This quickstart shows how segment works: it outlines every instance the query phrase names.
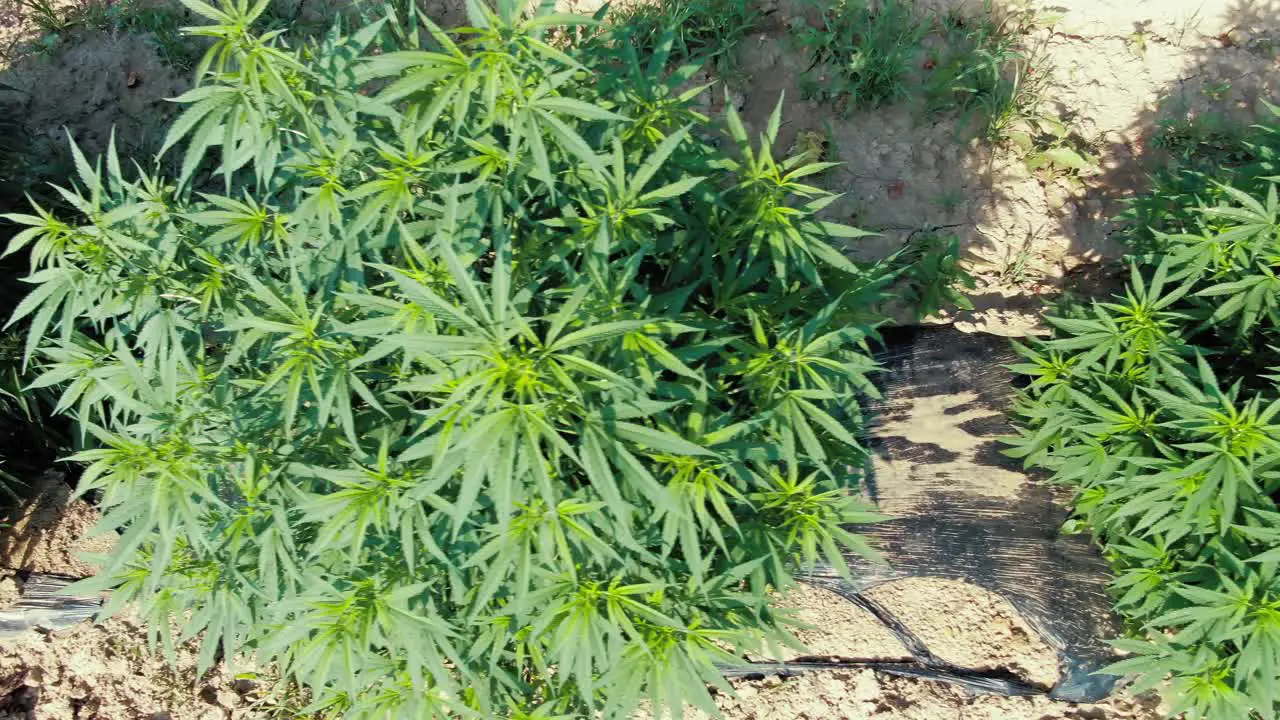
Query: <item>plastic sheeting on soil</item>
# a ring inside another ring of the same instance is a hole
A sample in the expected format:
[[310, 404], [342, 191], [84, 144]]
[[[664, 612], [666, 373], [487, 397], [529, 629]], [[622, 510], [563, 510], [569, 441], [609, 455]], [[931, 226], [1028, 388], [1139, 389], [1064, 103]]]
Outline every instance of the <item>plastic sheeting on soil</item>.
[[[1093, 702], [1109, 694], [1116, 678], [1092, 674], [1115, 658], [1106, 642], [1118, 629], [1105, 588], [1109, 578], [1106, 564], [1086, 538], [1059, 533], [1068, 512], [1064, 498], [1023, 472], [1019, 463], [1002, 455], [1000, 438], [1013, 432], [1006, 420], [1014, 394], [1014, 375], [1003, 366], [1017, 359], [1004, 337], [963, 333], [946, 327], [888, 332], [878, 384], [884, 397], [867, 402], [868, 434], [864, 441], [872, 453], [863, 485], [870, 500], [896, 520], [854, 529], [876, 541], [890, 564], [880, 566], [851, 555], [854, 583], [845, 582], [828, 570], [817, 570], [799, 579], [833, 592], [871, 612], [894, 633], [915, 658], [909, 661], [759, 663], [725, 670], [734, 678], [865, 667], [893, 674], [959, 683], [975, 691], [1014, 695], [1044, 694], [1065, 701]], [[981, 671], [954, 666], [939, 657], [883, 606], [863, 593], [878, 585], [907, 577], [934, 577], [971, 583], [1002, 596], [1059, 656], [1059, 682], [1050, 689], [1034, 685], [1005, 670]]]
[[[886, 334], [888, 349], [881, 357], [885, 370], [877, 376], [883, 398], [867, 402], [868, 432], [864, 440], [871, 453], [863, 484], [869, 500], [897, 519], [855, 529], [875, 540], [890, 563], [886, 567], [850, 556], [855, 583], [844, 582], [831, 571], [820, 569], [801, 576], [801, 580], [834, 593], [875, 615], [913, 656], [910, 660], [856, 659], [855, 648], [839, 661], [759, 662], [724, 668], [725, 676], [743, 678], [866, 667], [896, 675], [957, 683], [974, 691], [1010, 695], [1042, 695], [1073, 702], [1093, 702], [1109, 694], [1115, 678], [1092, 674], [1113, 658], [1106, 640], [1118, 630], [1105, 589], [1108, 578], [1106, 565], [1085, 538], [1059, 534], [1068, 513], [1063, 499], [1022, 471], [1018, 463], [1002, 455], [1000, 437], [1011, 433], [1006, 418], [1013, 395], [1013, 375], [1002, 366], [1016, 359], [1005, 338], [936, 328], [899, 330]], [[977, 670], [948, 663], [867, 592], [880, 584], [909, 577], [930, 577], [968, 582], [1006, 599], [1038, 635], [1058, 652], [1059, 680], [1051, 689], [1029, 682], [1008, 670]], [[102, 602], [97, 598], [65, 598], [55, 594], [68, 580], [57, 576], [28, 573], [20, 603], [0, 613], [0, 639], [31, 628], [63, 628], [91, 617]]]
[[0, 608], [0, 639], [12, 638], [34, 628], [53, 630], [68, 627], [91, 618], [101, 609], [103, 602], [99, 597], [78, 597], [63, 595], [61, 591], [75, 579], [40, 573], [18, 573], [23, 580], [21, 600], [9, 608]]

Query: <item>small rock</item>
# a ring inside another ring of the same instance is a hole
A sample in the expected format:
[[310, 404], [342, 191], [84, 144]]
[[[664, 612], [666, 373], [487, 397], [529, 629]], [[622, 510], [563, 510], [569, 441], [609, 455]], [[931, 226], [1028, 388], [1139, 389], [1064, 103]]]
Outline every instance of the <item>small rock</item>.
[[1053, 210], [1061, 209], [1071, 197], [1070, 191], [1055, 183], [1045, 186], [1046, 202], [1049, 208]]
[[21, 597], [21, 590], [17, 578], [10, 576], [0, 577], [0, 608], [9, 607], [16, 603]]
[[881, 687], [873, 671], [868, 670], [858, 673], [854, 679], [852, 696], [856, 699], [863, 702], [868, 702], [873, 701], [879, 697], [881, 693]]

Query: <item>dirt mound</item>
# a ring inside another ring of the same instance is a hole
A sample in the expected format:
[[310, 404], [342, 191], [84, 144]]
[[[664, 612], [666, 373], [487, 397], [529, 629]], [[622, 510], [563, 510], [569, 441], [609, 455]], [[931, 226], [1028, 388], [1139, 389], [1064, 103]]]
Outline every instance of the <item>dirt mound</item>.
[[0, 534], [0, 568], [81, 577], [93, 576], [99, 567], [83, 559], [82, 554], [106, 554], [113, 549], [115, 541], [111, 535], [88, 536], [100, 518], [98, 511], [81, 499], [71, 497], [72, 489], [58, 473], [47, 473], [36, 480], [33, 488], [34, 496]]
[[[970, 694], [952, 685], [886, 676], [866, 670], [806, 674], [791, 678], [771, 678], [734, 683], [737, 698], [725, 696], [717, 697], [717, 705], [728, 720], [1153, 720], [1161, 716], [1153, 709], [1154, 700], [1119, 697], [1095, 704], [1075, 705], [1047, 700], [1043, 697], [1017, 698]], [[696, 712], [685, 715], [696, 720], [710, 720], [706, 714]]]
[[163, 658], [149, 652], [144, 643], [145, 631], [133, 618], [117, 617], [100, 624], [83, 624], [54, 634], [31, 633], [0, 648], [0, 716], [65, 720], [123, 720], [133, 718], [177, 720], [222, 720], [257, 717], [252, 706], [257, 699], [255, 683], [234, 679], [219, 667], [199, 678], [195, 672], [197, 648], [188, 643], [177, 650], [177, 669], [172, 669]]
[[146, 37], [131, 34], [111, 35], [91, 35], [41, 54], [25, 56], [6, 69], [2, 79], [8, 90], [2, 98], [4, 110], [22, 119], [24, 127], [36, 142], [49, 142], [52, 148], [65, 146], [67, 130], [87, 153], [102, 153], [114, 128], [122, 156], [157, 149], [168, 124], [179, 108], [168, 100], [190, 88], [190, 80], [164, 64]]

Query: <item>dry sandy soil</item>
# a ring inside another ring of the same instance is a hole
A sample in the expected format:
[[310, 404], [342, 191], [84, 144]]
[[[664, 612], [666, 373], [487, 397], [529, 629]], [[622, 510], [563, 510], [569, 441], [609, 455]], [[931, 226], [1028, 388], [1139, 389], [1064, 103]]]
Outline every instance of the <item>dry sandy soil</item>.
[[[870, 670], [823, 671], [784, 679], [775, 677], [733, 683], [738, 697], [720, 696], [716, 702], [728, 720], [1092, 720], [1153, 719], [1161, 717], [1155, 697], [1134, 698], [1121, 690], [1099, 703], [1077, 704], [1049, 700], [1043, 697], [1006, 697], [972, 693], [955, 685], [886, 675]], [[1056, 653], [1033, 633], [1008, 603], [997, 596], [963, 583], [927, 578], [912, 578], [880, 586], [867, 594], [891, 612], [935, 653], [957, 666], [981, 670], [1006, 670], [1029, 682], [1049, 687], [1058, 680]], [[892, 634], [869, 613], [827, 591], [803, 586], [785, 599], [787, 604], [797, 609], [798, 619], [812, 627], [797, 634], [813, 656], [900, 661], [911, 656]], [[708, 716], [694, 712], [692, 718], [702, 720]]]
[[[944, 226], [960, 235], [978, 281], [974, 310], [942, 319], [960, 328], [1017, 336], [1038, 331], [1042, 296], [1082, 283], [1097, 283], [1097, 269], [1120, 254], [1109, 220], [1162, 158], [1150, 142], [1161, 119], [1220, 113], [1247, 120], [1255, 115], [1259, 98], [1275, 98], [1280, 72], [1280, 4], [1259, 0], [1038, 0], [1032, 6], [1054, 20], [1026, 40], [1039, 48], [1047, 108], [1069, 121], [1100, 157], [1099, 167], [1076, 184], [1028, 171], [1015, 148], [957, 142], [954, 122], [923, 120], [917, 109], [904, 104], [843, 118], [826, 107], [802, 100], [797, 81], [805, 63], [789, 46], [785, 28], [801, 13], [790, 1], [765, 0], [766, 23], [742, 48], [739, 60], [746, 79], [732, 86], [747, 120], [760, 127], [782, 91], [789, 97], [781, 145], [790, 146], [801, 131], [821, 131], [830, 137], [830, 158], [848, 163], [824, 176], [825, 185], [846, 194], [831, 212], [884, 235], [855, 249], [868, 257], [885, 253], [917, 229]], [[260, 717], [261, 689], [220, 669], [196, 679], [191, 648], [181, 649], [176, 672], [147, 654], [139, 625], [124, 618], [52, 633], [34, 632], [0, 645], [0, 718], [170, 718], [174, 720]], [[163, 100], [180, 92], [188, 80], [164, 65], [144, 37], [96, 34], [34, 55], [14, 51], [31, 37], [30, 24], [16, 0], [0, 0], [0, 90], [4, 107], [36, 138], [57, 139], [65, 125], [89, 151], [101, 150], [113, 125], [124, 148], [153, 144], [172, 108]], [[889, 677], [865, 670], [736, 683], [738, 697], [719, 699], [725, 715], [736, 720], [872, 718], [887, 720], [1103, 720], [1159, 717], [1149, 700], [1118, 695], [1096, 705], [1075, 705], [1038, 698], [980, 697], [946, 684]], [[894, 582], [873, 590], [937, 655], [965, 667], [1005, 670], [1046, 687], [1057, 679], [1056, 657], [1004, 600], [969, 585], [926, 578]], [[85, 576], [93, 571], [76, 553], [103, 550], [102, 541], [84, 539], [96, 512], [55, 483], [0, 541], [0, 608], [22, 590], [14, 571], [35, 570]], [[865, 612], [822, 590], [809, 589], [787, 599], [813, 628], [800, 632], [812, 655], [891, 659], [906, 655], [896, 638]], [[436, 12], [446, 26], [462, 20], [455, 3]], [[973, 0], [928, 0], [937, 7], [980, 6]]]

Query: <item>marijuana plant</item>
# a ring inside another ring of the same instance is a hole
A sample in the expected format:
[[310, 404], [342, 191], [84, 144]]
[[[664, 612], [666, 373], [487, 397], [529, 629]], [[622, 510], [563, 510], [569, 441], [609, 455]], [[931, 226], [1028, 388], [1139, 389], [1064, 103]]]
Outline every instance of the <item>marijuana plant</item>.
[[830, 164], [773, 157], [781, 111], [775, 111], [758, 145], [730, 109], [725, 136], [690, 104], [701, 89], [681, 90], [696, 68], [665, 69], [671, 37], [642, 65], [624, 36], [581, 53], [563, 28], [592, 22], [503, 0], [495, 10], [472, 1], [469, 26], [444, 32], [421, 13], [393, 11], [351, 34], [340, 29], [295, 49], [253, 26], [268, 0], [183, 1], [211, 23], [192, 30], [212, 41], [164, 145], [182, 154], [176, 178], [123, 165], [113, 147], [95, 164], [76, 151], [76, 186], [59, 192], [80, 214], [64, 220], [41, 208], [8, 218], [26, 226], [8, 250], [30, 249], [33, 289], [14, 314], [32, 324], [24, 354], [43, 364], [37, 386], [61, 388], [60, 409], [74, 416], [90, 441], [80, 490], [102, 489], [103, 532], [120, 531], [118, 549], [88, 587], [114, 589], [108, 613], [135, 603], [161, 645], [200, 635], [202, 667], [249, 652], [310, 689], [314, 706], [356, 717], [626, 717], [643, 696], [659, 710], [712, 705], [707, 688], [746, 649], [788, 641], [783, 620], [766, 603], [767, 590], [788, 586], [794, 568], [870, 550], [845, 524], [874, 521], [847, 486], [860, 459], [858, 393], [871, 393], [868, 346], [882, 317], [873, 309], [901, 269], [853, 264], [835, 244], [866, 233], [817, 217], [833, 196], [804, 181]]
[[[1031, 378], [1020, 409], [1023, 427], [1009, 454], [1053, 471], [1055, 480], [1075, 487], [1078, 518], [1093, 531], [1116, 571], [1116, 607], [1130, 623], [1134, 636], [1116, 644], [1132, 656], [1113, 665], [1108, 672], [1142, 676], [1140, 687], [1156, 687], [1170, 678], [1176, 714], [1191, 718], [1276, 718], [1280, 669], [1280, 462], [1280, 314], [1280, 206], [1275, 175], [1262, 171], [1236, 174], [1240, 188], [1201, 177], [1201, 192], [1188, 192], [1186, 174], [1157, 189], [1155, 200], [1169, 205], [1159, 214], [1151, 197], [1135, 202], [1141, 216], [1160, 222], [1134, 231], [1139, 249], [1126, 293], [1114, 301], [1067, 307], [1050, 319], [1055, 338], [1022, 350], [1028, 360], [1014, 368]], [[1274, 129], [1257, 136], [1271, 147], [1256, 147], [1254, 155], [1268, 164], [1276, 149]]]

